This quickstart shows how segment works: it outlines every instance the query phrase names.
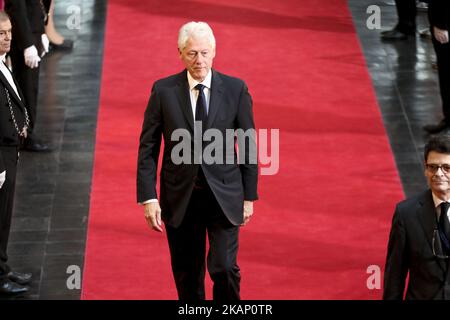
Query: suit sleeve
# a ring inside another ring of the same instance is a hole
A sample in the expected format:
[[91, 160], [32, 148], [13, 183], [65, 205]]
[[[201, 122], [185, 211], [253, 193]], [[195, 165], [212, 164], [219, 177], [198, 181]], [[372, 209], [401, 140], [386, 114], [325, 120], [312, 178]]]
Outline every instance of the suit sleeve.
[[141, 203], [150, 199], [157, 199], [157, 193], [156, 189], [158, 160], [160, 151], [162, 132], [162, 122], [160, 101], [157, 92], [156, 86], [154, 84], [152, 91], [144, 116], [144, 119], [141, 133], [138, 153], [137, 174], [137, 202]]
[[406, 248], [406, 232], [404, 223], [399, 208], [397, 206], [392, 223], [388, 246], [384, 277], [384, 285], [383, 300], [402, 300], [404, 295], [405, 283], [409, 267], [409, 260]]
[[252, 107], [253, 103], [247, 87], [245, 83], [243, 83], [240, 96], [239, 103], [236, 128], [244, 131], [245, 135], [238, 134], [239, 164], [242, 176], [244, 189], [244, 200], [254, 201], [258, 199], [257, 189], [258, 175], [257, 150], [256, 141], [256, 135], [253, 112]]
[[50, 5], [51, 7], [52, 0], [43, 0], [42, 3], [45, 9], [45, 12], [48, 14], [50, 10]]
[[0, 150], [0, 173], [4, 172], [6, 169], [6, 167], [3, 160], [2, 152]]
[[445, 30], [449, 30], [450, 12], [450, 5], [448, 0], [430, 0], [429, 3], [429, 7], [428, 12], [430, 24], [432, 27], [436, 27]]

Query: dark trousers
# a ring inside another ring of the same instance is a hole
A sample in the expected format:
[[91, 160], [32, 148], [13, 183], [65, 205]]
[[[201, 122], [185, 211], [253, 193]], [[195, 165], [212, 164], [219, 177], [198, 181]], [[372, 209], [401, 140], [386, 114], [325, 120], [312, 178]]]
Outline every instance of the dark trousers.
[[6, 180], [0, 190], [0, 283], [6, 276], [6, 275], [10, 270], [7, 264], [8, 257], [7, 254], [7, 248], [11, 224], [13, 210], [15, 186], [17, 164], [18, 158], [18, 150], [16, 146], [0, 146], [0, 149], [6, 169]]
[[172, 265], [172, 269], [178, 293], [179, 299], [187, 301], [205, 300], [205, 269], [206, 235], [208, 235], [209, 245], [207, 260], [208, 271], [213, 282], [213, 300], [218, 301], [231, 301], [240, 299], [240, 270], [237, 264], [238, 240], [239, 226], [232, 225], [223, 213], [210, 188], [206, 187], [202, 189], [194, 189], [186, 214], [180, 226], [176, 228], [166, 226]]
[[404, 33], [410, 34], [415, 32], [416, 26], [416, 15], [417, 11], [416, 6], [416, 0], [395, 0], [397, 9], [398, 19], [397, 29]]
[[27, 140], [33, 140], [33, 130], [36, 124], [37, 112], [38, 89], [39, 87], [39, 75], [40, 65], [36, 68], [31, 69], [25, 64], [24, 59], [24, 55], [23, 50], [19, 50], [13, 47], [10, 54], [13, 69], [13, 73], [16, 80], [23, 94], [25, 99], [25, 104], [30, 108], [28, 108], [30, 120], [30, 126]]
[[443, 44], [439, 43], [434, 37], [433, 31], [433, 37], [432, 38], [433, 44], [436, 54], [438, 69], [438, 74], [440, 90], [441, 97], [442, 101], [442, 105], [444, 117], [447, 123], [450, 123], [450, 43]]

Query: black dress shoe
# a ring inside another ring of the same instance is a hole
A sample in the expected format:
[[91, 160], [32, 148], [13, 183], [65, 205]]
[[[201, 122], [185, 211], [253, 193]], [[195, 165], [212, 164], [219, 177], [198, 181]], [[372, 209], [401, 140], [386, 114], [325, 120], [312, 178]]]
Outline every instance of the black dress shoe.
[[64, 39], [62, 43], [60, 44], [50, 43], [50, 50], [55, 50], [68, 51], [72, 50], [73, 46], [73, 42], [72, 40]]
[[416, 34], [414, 33], [405, 33], [401, 31], [396, 28], [394, 28], [394, 29], [381, 32], [381, 39], [384, 40], [406, 40], [409, 38], [414, 36]]
[[416, 3], [416, 8], [418, 11], [422, 11], [427, 12], [429, 7], [428, 4], [423, 1], [420, 1]]
[[427, 29], [424, 29], [420, 31], [419, 32], [420, 37], [426, 39], [432, 39], [432, 37], [431, 32], [429, 28], [425, 28]]
[[431, 124], [430, 125], [426, 125], [422, 128], [426, 131], [431, 134], [434, 134], [439, 133], [445, 129], [450, 127], [448, 123], [444, 120], [442, 120], [442, 121], [435, 125]]
[[28, 288], [20, 285], [14, 282], [7, 280], [0, 282], [0, 293], [3, 294], [17, 294], [24, 293], [28, 291]]
[[32, 278], [32, 274], [30, 273], [22, 273], [11, 271], [7, 274], [8, 279], [13, 282], [17, 283], [21, 285], [24, 285], [29, 284]]
[[31, 142], [27, 142], [23, 145], [22, 149], [26, 151], [35, 152], [51, 152], [52, 150], [48, 145], [42, 142], [32, 141]]

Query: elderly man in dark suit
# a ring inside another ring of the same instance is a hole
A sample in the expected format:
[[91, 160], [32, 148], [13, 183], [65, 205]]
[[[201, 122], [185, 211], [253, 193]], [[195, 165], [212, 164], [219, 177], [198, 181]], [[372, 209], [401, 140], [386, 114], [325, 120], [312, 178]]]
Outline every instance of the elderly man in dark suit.
[[14, 34], [10, 55], [13, 68], [13, 72], [24, 94], [27, 104], [30, 109], [30, 117], [31, 123], [28, 137], [24, 141], [23, 148], [28, 151], [39, 152], [44, 152], [51, 151], [50, 146], [39, 139], [34, 131], [36, 125], [37, 115], [37, 107], [39, 83], [39, 74], [41, 59], [49, 50], [49, 41], [45, 33], [45, 23], [47, 15], [47, 10], [42, 0], [5, 0], [5, 11], [10, 15]]
[[430, 189], [403, 201], [397, 205], [393, 219], [389, 240], [384, 279], [384, 299], [403, 299], [407, 274], [409, 273], [409, 281], [406, 293], [406, 299], [417, 300], [429, 300], [433, 299], [450, 300], [449, 256], [450, 252], [450, 227], [449, 218], [450, 196], [450, 136], [444, 135], [431, 138], [426, 145], [424, 153], [425, 165], [425, 173]]
[[18, 150], [21, 140], [26, 137], [29, 124], [29, 118], [27, 109], [24, 103], [24, 99], [11, 73], [4, 63], [5, 54], [10, 50], [11, 38], [11, 24], [8, 15], [0, 11], [0, 118], [0, 293], [13, 294], [26, 292], [28, 289], [22, 285], [27, 284], [31, 279], [31, 274], [25, 274], [13, 272], [7, 264], [7, 247], [10, 230], [13, 207], [16, 173], [18, 158]]
[[[148, 106], [145, 113], [139, 148], [137, 180], [137, 201], [145, 206], [145, 216], [150, 227], [157, 231], [162, 231], [161, 219], [165, 223], [171, 256], [172, 267], [179, 298], [183, 300], [205, 300], [204, 278], [205, 272], [206, 233], [208, 235], [209, 247], [207, 268], [214, 283], [213, 299], [217, 301], [240, 300], [240, 270], [237, 263], [238, 239], [239, 226], [247, 223], [253, 213], [253, 201], [257, 199], [257, 169], [252, 101], [244, 81], [220, 73], [212, 68], [215, 51], [215, 39], [211, 28], [204, 22], [191, 22], [182, 26], [179, 32], [178, 45], [180, 57], [186, 68], [183, 72], [154, 82]], [[199, 142], [203, 134], [207, 135], [211, 133], [219, 133], [224, 139], [216, 145], [215, 162], [205, 158], [206, 150], [211, 144]], [[239, 152], [243, 154], [238, 165], [234, 137], [230, 140], [225, 139], [227, 132], [238, 130], [252, 133], [245, 139], [240, 139]], [[164, 139], [164, 151], [162, 161], [159, 202], [156, 190], [157, 166], [162, 136]], [[188, 136], [187, 149], [179, 151], [179, 135]]]
[[430, 24], [433, 45], [436, 53], [440, 90], [442, 105], [442, 109], [444, 117], [439, 123], [426, 125], [424, 128], [427, 132], [432, 134], [441, 132], [450, 128], [450, 46], [449, 39], [450, 17], [450, 1], [436, 0], [430, 0], [428, 13]]

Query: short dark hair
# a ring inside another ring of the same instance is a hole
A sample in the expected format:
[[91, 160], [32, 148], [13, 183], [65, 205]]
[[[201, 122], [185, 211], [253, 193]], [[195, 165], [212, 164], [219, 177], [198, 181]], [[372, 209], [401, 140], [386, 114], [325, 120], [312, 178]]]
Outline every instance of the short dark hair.
[[445, 154], [449, 154], [450, 156], [450, 135], [437, 135], [429, 139], [424, 148], [424, 159], [426, 163], [428, 156], [429, 153], [433, 151], [439, 153]]

